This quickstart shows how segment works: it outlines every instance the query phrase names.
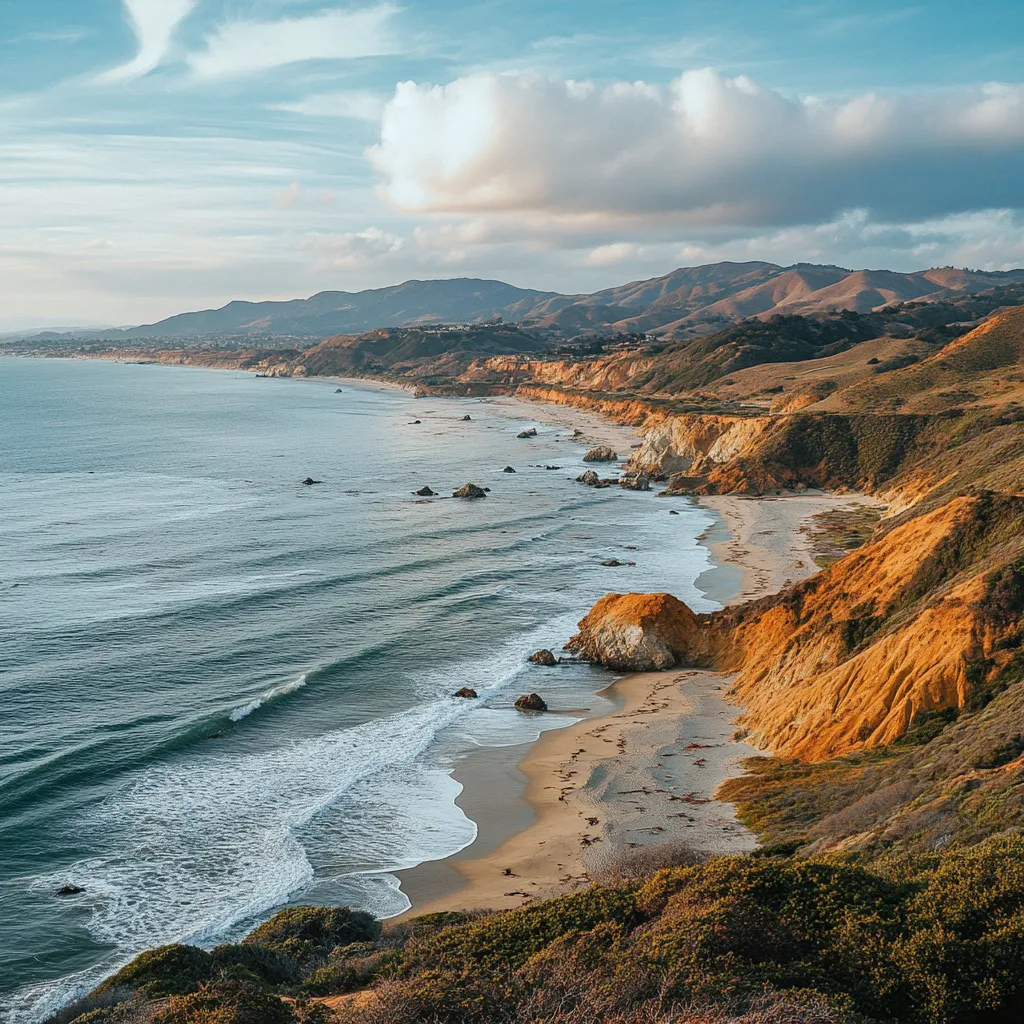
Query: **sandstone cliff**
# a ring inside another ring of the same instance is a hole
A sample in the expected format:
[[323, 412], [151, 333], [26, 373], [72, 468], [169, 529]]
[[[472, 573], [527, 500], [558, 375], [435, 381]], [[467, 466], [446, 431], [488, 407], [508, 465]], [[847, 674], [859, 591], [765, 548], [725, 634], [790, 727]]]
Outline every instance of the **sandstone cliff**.
[[709, 615], [696, 615], [670, 595], [608, 595], [583, 620], [569, 647], [588, 659], [621, 670], [649, 670], [676, 666], [711, 667], [738, 673], [733, 694], [746, 709], [741, 721], [755, 742], [780, 756], [814, 761], [894, 742], [928, 713], [966, 707], [985, 699], [991, 684], [1014, 652], [1024, 613], [1024, 572], [1018, 570], [1024, 550], [1024, 499], [983, 493], [963, 496], [893, 526], [875, 542], [837, 562], [830, 569], [774, 597]]

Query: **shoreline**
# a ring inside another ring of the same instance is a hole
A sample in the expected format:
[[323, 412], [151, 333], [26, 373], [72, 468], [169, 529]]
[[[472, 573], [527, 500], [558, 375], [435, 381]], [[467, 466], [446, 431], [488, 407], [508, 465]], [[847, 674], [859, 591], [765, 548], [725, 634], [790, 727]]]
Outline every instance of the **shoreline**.
[[[629, 675], [613, 680], [601, 695], [615, 700], [615, 709], [545, 733], [529, 745], [505, 753], [501, 791], [480, 778], [478, 761], [466, 760], [453, 774], [465, 786], [457, 802], [478, 826], [477, 840], [455, 856], [396, 873], [412, 906], [397, 921], [437, 911], [510, 908], [525, 905], [614, 874], [625, 853], [641, 847], [680, 843], [700, 854], [743, 853], [756, 848], [756, 838], [736, 821], [734, 807], [713, 797], [723, 782], [740, 774], [743, 759], [765, 753], [734, 739], [734, 721], [743, 709], [724, 700], [736, 674], [683, 669]], [[703, 538], [717, 563], [697, 584], [722, 605], [764, 597], [819, 571], [811, 556], [810, 519], [818, 513], [852, 503], [875, 503], [868, 495], [810, 493], [766, 499], [731, 496], [700, 498], [698, 504], [715, 512], [719, 521]]]
[[[628, 849], [678, 842], [703, 853], [741, 853], [755, 848], [755, 838], [736, 822], [733, 807], [713, 799], [721, 783], [739, 774], [742, 759], [763, 753], [733, 739], [733, 721], [743, 710], [723, 699], [735, 676], [689, 669], [614, 677], [599, 693], [615, 702], [614, 710], [591, 713], [567, 727], [546, 731], [533, 743], [470, 752], [452, 774], [464, 786], [456, 802], [477, 826], [477, 838], [453, 856], [395, 872], [413, 906], [397, 919], [442, 910], [517, 906], [600, 877]], [[868, 495], [807, 492], [776, 497], [725, 495], [693, 498], [695, 504], [714, 513], [717, 521], [701, 537], [715, 564], [696, 580], [698, 588], [722, 606], [761, 598], [816, 573], [810, 519], [818, 513], [850, 504], [881, 504]], [[627, 459], [639, 436], [636, 429], [589, 410], [505, 396], [461, 398], [515, 422], [532, 422], [580, 434], [556, 440], [584, 447], [607, 443]], [[371, 378], [325, 377], [286, 378], [385, 391], [409, 391], [399, 383]], [[154, 362], [145, 364], [209, 370], [237, 368]]]

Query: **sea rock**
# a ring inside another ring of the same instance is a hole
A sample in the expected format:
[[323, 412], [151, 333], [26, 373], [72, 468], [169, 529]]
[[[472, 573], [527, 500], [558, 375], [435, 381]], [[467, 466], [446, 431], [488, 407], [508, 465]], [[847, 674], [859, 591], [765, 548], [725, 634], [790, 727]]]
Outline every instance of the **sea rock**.
[[583, 436], [583, 431], [580, 429], [574, 429], [572, 436], [575, 437], [573, 438]]
[[411, 421], [413, 422], [409, 425], [421, 425], [421, 420], [417, 419], [418, 420]]
[[710, 664], [710, 642], [704, 635], [698, 618], [685, 604], [669, 594], [610, 594], [600, 600], [579, 624], [579, 631], [569, 642], [566, 649], [579, 655], [582, 660], [600, 664], [619, 671], [646, 671], [668, 669], [680, 664], [699, 666]]
[[469, 699], [476, 699], [478, 696], [477, 691], [471, 688], [463, 687], [453, 694], [453, 697]]
[[635, 567], [636, 563], [629, 561], [625, 562], [615, 559], [611, 559], [602, 562], [601, 565], [605, 567], [618, 567], [631, 566]]
[[576, 478], [577, 482], [590, 486], [597, 486], [599, 483], [599, 478], [597, 473], [592, 470], [588, 470]]
[[73, 884], [66, 884], [56, 890], [55, 895], [59, 897], [65, 897], [80, 894], [85, 891], [83, 888]]
[[436, 492], [435, 492], [428, 486], [424, 486], [415, 492], [416, 495], [422, 497], [427, 497], [434, 496]]
[[547, 667], [552, 667], [557, 665], [557, 660], [552, 652], [547, 649], [541, 649], [530, 655], [527, 660], [531, 663]]
[[484, 498], [486, 495], [486, 490], [472, 483], [468, 483], [453, 493], [453, 497], [460, 498], [473, 499]]
[[608, 462], [615, 461], [618, 457], [617, 453], [608, 446], [599, 446], [588, 451], [583, 457], [583, 461], [588, 462]]
[[343, 389], [339, 388], [337, 388], [335, 392], [335, 394], [339, 394], [343, 393]]
[[620, 477], [618, 481], [620, 487], [631, 490], [638, 491], [650, 491], [650, 478], [644, 474], [628, 474]]
[[543, 468], [548, 471], [560, 470], [562, 467], [554, 465], [545, 465]]
[[676, 516], [680, 515], [680, 511], [673, 509], [669, 511], [670, 516], [671, 515], [676, 515]]
[[538, 433], [536, 428], [529, 428], [524, 430], [517, 434], [517, 437], [521, 439], [536, 437]]
[[515, 708], [522, 711], [543, 712], [547, 711], [548, 707], [545, 701], [537, 694], [532, 694], [520, 696], [515, 703]]
[[513, 474], [517, 472], [512, 466], [506, 466], [503, 471], [504, 473], [509, 474]]
[[302, 485], [309, 486], [317, 485], [322, 483], [322, 481], [308, 477], [302, 481]]
[[472, 420], [471, 416], [467, 414], [462, 417], [462, 422], [468, 422]]

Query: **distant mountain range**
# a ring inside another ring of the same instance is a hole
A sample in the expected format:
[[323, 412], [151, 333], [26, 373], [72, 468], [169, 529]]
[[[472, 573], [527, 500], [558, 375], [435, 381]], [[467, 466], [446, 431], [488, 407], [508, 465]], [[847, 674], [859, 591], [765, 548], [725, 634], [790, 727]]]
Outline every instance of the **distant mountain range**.
[[[442, 323], [477, 323], [497, 318], [562, 335], [643, 332], [676, 339], [708, 333], [749, 317], [847, 310], [866, 313], [896, 302], [940, 300], [1024, 281], [1024, 268], [999, 273], [942, 268], [910, 273], [844, 269], [840, 267], [804, 264], [783, 267], [764, 262], [726, 263], [675, 270], [664, 276], [581, 295], [569, 295], [518, 288], [498, 281], [471, 279], [409, 281], [399, 285], [356, 292], [328, 291], [303, 300], [256, 302], [234, 301], [219, 309], [180, 314], [154, 324], [119, 330], [75, 332], [75, 336], [116, 340], [215, 340], [229, 338], [257, 341], [275, 338], [320, 339], [388, 327], [423, 326]], [[69, 335], [46, 334], [37, 337], [64, 337]]]

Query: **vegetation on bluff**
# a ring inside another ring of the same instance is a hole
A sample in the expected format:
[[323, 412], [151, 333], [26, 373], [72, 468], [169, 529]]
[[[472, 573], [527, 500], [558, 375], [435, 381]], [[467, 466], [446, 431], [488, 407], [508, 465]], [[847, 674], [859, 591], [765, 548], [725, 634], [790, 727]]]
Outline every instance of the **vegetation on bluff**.
[[[188, 947], [171, 947], [140, 957], [94, 996], [59, 1016], [79, 1024], [318, 1024], [335, 1019], [340, 1024], [578, 1024], [597, 1020], [611, 1024], [768, 1024], [775, 1021], [814, 1024], [966, 1024], [1015, 1020], [1024, 992], [1024, 837], [1014, 833], [935, 856], [890, 856], [858, 864], [836, 859], [799, 860], [763, 855], [671, 868], [616, 886], [575, 892], [538, 905], [487, 915], [436, 915], [402, 924], [366, 941], [336, 947], [318, 908], [287, 910], [236, 948], [263, 949], [255, 939], [268, 936], [276, 947], [291, 950], [293, 978], [284, 980]], [[189, 963], [198, 968], [193, 979], [182, 974]]]

